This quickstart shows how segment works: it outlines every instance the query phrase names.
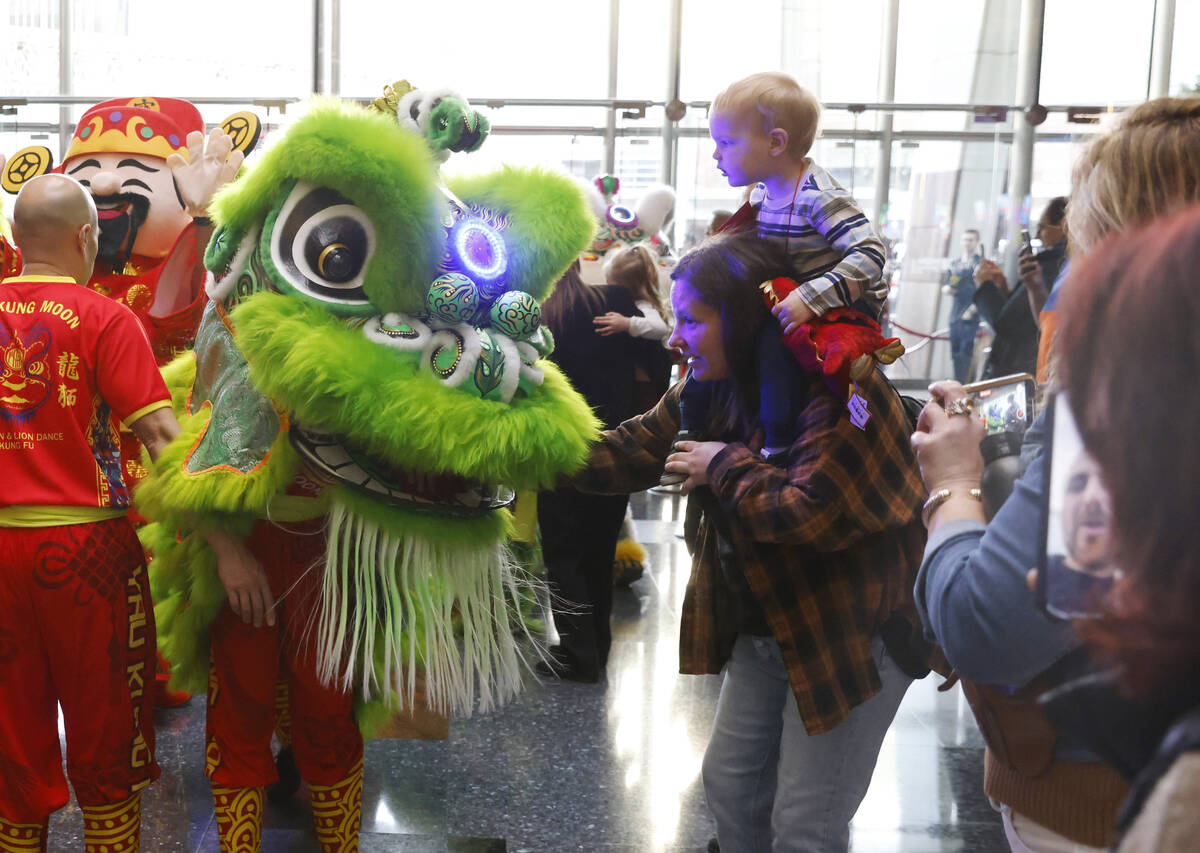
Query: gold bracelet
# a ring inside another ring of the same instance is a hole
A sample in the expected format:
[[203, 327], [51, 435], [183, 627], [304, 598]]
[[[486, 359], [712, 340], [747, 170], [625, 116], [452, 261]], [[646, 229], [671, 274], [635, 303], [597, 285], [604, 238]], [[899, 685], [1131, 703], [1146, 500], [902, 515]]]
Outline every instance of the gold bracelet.
[[[928, 527], [930, 519], [935, 511], [952, 497], [954, 493], [950, 488], [942, 488], [931, 493], [922, 508], [921, 516], [923, 524]], [[966, 494], [970, 499], [982, 502], [982, 493], [980, 488], [976, 487], [969, 490]]]

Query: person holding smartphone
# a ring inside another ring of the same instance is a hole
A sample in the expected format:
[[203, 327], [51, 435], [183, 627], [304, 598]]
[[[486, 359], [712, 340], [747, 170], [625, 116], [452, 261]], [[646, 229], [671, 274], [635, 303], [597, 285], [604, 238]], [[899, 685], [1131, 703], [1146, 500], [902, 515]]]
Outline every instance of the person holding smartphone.
[[[983, 367], [982, 376], [984, 380], [1015, 373], [1033, 373], [1036, 368], [1039, 330], [1023, 278], [1011, 290], [1002, 270], [993, 260], [983, 259], [974, 274], [978, 285], [972, 300], [981, 315], [992, 327], [995, 333], [988, 358]], [[1028, 230], [1021, 230], [1021, 257], [1033, 256]]]
[[[984, 424], [972, 414], [961, 385], [942, 381], [931, 388], [936, 402], [924, 408], [913, 440], [925, 486], [936, 499], [925, 512], [930, 534], [914, 594], [925, 625], [962, 677], [987, 743], [984, 791], [1002, 806], [1006, 833], [1014, 850], [1042, 850], [1104, 848], [1113, 843], [1117, 810], [1125, 795], [1126, 781], [1098, 761], [1096, 752], [1074, 738], [1059, 735], [1035, 703], [1038, 696], [1080, 665], [1082, 638], [1070, 623], [1054, 620], [1040, 610], [1026, 577], [1040, 559], [1038, 536], [1048, 472], [1042, 449], [1046, 433], [1041, 415], [1025, 435], [1022, 455], [1030, 461], [1010, 496], [989, 523], [971, 490], [978, 489], [984, 466], [979, 449]], [[1200, 199], [1200, 99], [1162, 98], [1131, 109], [1113, 130], [1093, 139], [1075, 166], [1067, 220], [1078, 263], [1106, 236]], [[1142, 380], [1166, 402], [1159, 383], [1146, 382]], [[1180, 312], [1166, 311], [1161, 320], [1170, 321]], [[1099, 340], [1114, 352], [1113, 338]], [[1064, 323], [1072, 308], [1064, 303]]]

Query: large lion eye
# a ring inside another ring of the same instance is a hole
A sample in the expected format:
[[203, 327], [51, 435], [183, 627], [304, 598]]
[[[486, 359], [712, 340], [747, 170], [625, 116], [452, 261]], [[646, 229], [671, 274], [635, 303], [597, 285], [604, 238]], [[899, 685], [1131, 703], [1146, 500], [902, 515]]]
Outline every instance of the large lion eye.
[[299, 183], [293, 189], [280, 210], [272, 236], [272, 255], [277, 267], [292, 286], [302, 293], [325, 302], [350, 306], [367, 305], [368, 299], [362, 286], [365, 269], [375, 247], [375, 230], [369, 217], [349, 199], [332, 189]]

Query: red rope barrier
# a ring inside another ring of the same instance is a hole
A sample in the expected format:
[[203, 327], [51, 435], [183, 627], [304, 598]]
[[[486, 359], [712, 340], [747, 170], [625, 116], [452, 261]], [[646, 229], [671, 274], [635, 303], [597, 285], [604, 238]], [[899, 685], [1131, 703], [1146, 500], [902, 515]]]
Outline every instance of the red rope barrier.
[[914, 335], [921, 338], [932, 340], [949, 341], [950, 339], [948, 335], [939, 335], [920, 332], [909, 328], [892, 319], [889, 321], [891, 326], [896, 328], [908, 334]]

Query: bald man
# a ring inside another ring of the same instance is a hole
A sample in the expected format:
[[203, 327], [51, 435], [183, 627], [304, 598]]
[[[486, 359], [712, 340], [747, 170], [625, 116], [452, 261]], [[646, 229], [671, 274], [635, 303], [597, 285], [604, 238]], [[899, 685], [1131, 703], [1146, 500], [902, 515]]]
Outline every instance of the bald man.
[[143, 327], [129, 308], [86, 288], [97, 252], [97, 212], [89, 193], [72, 178], [50, 173], [24, 184], [14, 206], [14, 237], [24, 256], [21, 275], [0, 282], [0, 466], [5, 484], [0, 494], [0, 852], [45, 850], [47, 817], [69, 801], [58, 740], [56, 704], [61, 704], [66, 729], [68, 772], [84, 817], [87, 848], [121, 853], [139, 849], [139, 793], [157, 776], [150, 686], [154, 672], [155, 629], [142, 549], [126, 515], [131, 495], [122, 477], [117, 424], [129, 425], [154, 458], [179, 430]]

